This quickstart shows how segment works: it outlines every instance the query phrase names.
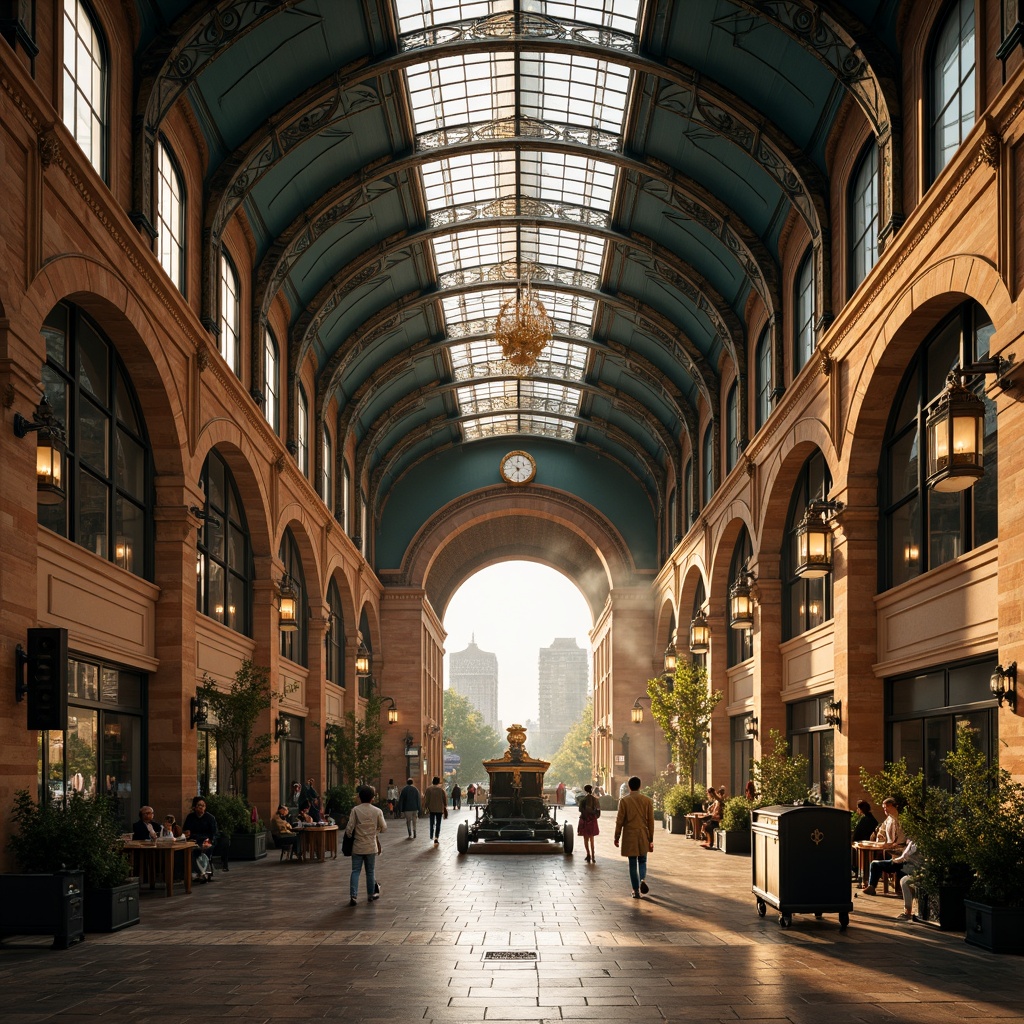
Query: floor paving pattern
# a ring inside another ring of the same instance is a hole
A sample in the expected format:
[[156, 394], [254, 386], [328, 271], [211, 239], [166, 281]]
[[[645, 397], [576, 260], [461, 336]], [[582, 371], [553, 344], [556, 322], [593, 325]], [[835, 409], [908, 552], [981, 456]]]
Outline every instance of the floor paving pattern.
[[551, 1021], [651, 1022], [788, 1021], [798, 1024], [894, 1024], [898, 1022], [1024, 1021], [1024, 958], [989, 955], [927, 925], [895, 923], [903, 903], [893, 896], [856, 897], [849, 929], [841, 932], [836, 915], [797, 915], [785, 930], [772, 910], [759, 919], [750, 887], [750, 858], [703, 850], [682, 836], [659, 832], [649, 864], [650, 896], [632, 900], [625, 861], [612, 846], [613, 821], [603, 819], [595, 865], [584, 863], [581, 843], [573, 856], [458, 856], [454, 828], [470, 811], [450, 815], [437, 848], [428, 841], [424, 824], [415, 840], [407, 840], [403, 822], [391, 822], [378, 863], [381, 899], [348, 906], [349, 859], [318, 863], [279, 862], [276, 850], [261, 861], [234, 863], [212, 883], [174, 897], [143, 890], [140, 925], [54, 952], [44, 939], [7, 940], [0, 949], [0, 1023], [13, 1024], [90, 1021], [274, 1024], [305, 1021], [398, 1022]]

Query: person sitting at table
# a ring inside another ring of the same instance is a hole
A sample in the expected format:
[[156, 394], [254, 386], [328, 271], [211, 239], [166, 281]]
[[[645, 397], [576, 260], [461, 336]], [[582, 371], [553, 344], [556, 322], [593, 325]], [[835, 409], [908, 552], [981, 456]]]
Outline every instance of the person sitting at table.
[[[878, 822], [871, 810], [871, 805], [867, 800], [861, 799], [856, 806], [861, 816], [853, 829], [852, 838], [852, 843], [870, 841], [878, 825]], [[858, 872], [856, 851], [852, 849], [852, 870], [855, 876]]]
[[324, 823], [326, 819], [321, 806], [321, 798], [315, 795], [311, 800], [306, 810], [307, 815], [313, 823], [318, 824]]
[[[877, 849], [900, 852], [906, 843], [906, 837], [899, 819], [899, 812], [895, 798], [890, 796], [885, 798], [882, 807], [885, 814], [884, 831], [884, 839]], [[875, 860], [869, 865], [868, 884], [863, 890], [864, 894], [872, 896], [876, 895], [876, 886], [882, 874], [888, 872], [896, 873], [897, 877], [902, 873], [902, 866], [895, 861], [894, 856], [887, 859]]]
[[283, 804], [278, 807], [275, 816], [271, 819], [270, 828], [272, 841], [277, 849], [287, 849], [290, 857], [299, 852], [300, 836], [292, 827], [287, 806]]
[[713, 832], [719, 827], [723, 816], [726, 792], [724, 785], [716, 791], [710, 788], [708, 792], [716, 795], [708, 810], [708, 815], [701, 826], [704, 840], [700, 845], [706, 849], [712, 849], [714, 844]]
[[154, 809], [147, 805], [140, 808], [138, 820], [134, 823], [133, 830], [133, 840], [138, 841], [148, 841], [157, 839], [159, 831], [158, 827], [154, 825]]
[[[193, 810], [186, 816], [182, 830], [184, 836], [197, 844], [193, 852], [193, 871], [201, 881], [213, 881], [212, 857], [220, 847], [222, 859], [222, 870], [228, 870], [226, 852], [218, 845], [220, 840], [216, 818], [207, 811], [206, 802], [202, 797], [196, 797], [193, 802]], [[203, 863], [202, 857], [206, 857], [206, 864]]]
[[160, 838], [180, 838], [183, 832], [176, 822], [175, 816], [170, 814], [165, 817], [161, 827], [160, 834]]

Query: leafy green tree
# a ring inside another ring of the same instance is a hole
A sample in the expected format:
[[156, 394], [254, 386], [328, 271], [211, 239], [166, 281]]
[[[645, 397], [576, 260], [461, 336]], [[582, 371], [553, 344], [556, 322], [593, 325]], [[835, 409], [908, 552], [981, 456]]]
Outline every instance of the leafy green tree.
[[761, 759], [752, 762], [752, 776], [758, 796], [757, 802], [759, 806], [787, 805], [806, 801], [808, 794], [807, 780], [809, 763], [805, 754], [790, 756], [788, 743], [779, 731], [771, 729]]
[[226, 761], [230, 775], [230, 792], [244, 797], [250, 780], [261, 773], [264, 767], [277, 759], [272, 753], [272, 738], [269, 732], [257, 733], [256, 726], [261, 716], [273, 705], [274, 695], [271, 687], [269, 667], [254, 664], [249, 658], [241, 664], [228, 691], [221, 690], [209, 676], [204, 676], [198, 690], [200, 697], [206, 702], [219, 755]]
[[677, 772], [688, 777], [690, 789], [694, 788], [697, 762], [701, 749], [706, 742], [712, 713], [724, 695], [721, 690], [710, 691], [707, 669], [679, 658], [673, 678], [658, 677], [647, 681], [647, 693], [651, 701], [652, 714], [662, 729], [671, 749]]
[[383, 761], [383, 728], [381, 724], [382, 701], [377, 689], [373, 687], [367, 700], [361, 718], [353, 711], [346, 712], [344, 724], [334, 731], [334, 754], [343, 780], [350, 788], [362, 784], [379, 785]]
[[450, 688], [443, 692], [443, 717], [445, 741], [455, 753], [459, 754], [461, 761], [451, 779], [462, 786], [481, 781], [485, 775], [481, 762], [499, 757], [504, 753], [505, 743], [495, 730], [486, 724], [478, 710], [465, 696]]
[[582, 786], [591, 782], [591, 754], [590, 739], [593, 726], [593, 701], [591, 696], [588, 700], [580, 717], [568, 731], [560, 747], [552, 758], [547, 776], [553, 783], [564, 782], [570, 786]]

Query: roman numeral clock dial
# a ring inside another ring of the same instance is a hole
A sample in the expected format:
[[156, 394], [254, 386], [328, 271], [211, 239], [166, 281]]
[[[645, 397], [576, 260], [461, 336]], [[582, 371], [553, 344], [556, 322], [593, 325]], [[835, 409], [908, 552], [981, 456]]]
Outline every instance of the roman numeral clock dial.
[[524, 451], [513, 451], [504, 456], [500, 463], [500, 475], [505, 482], [514, 485], [522, 485], [530, 483], [536, 475], [536, 462], [530, 454]]

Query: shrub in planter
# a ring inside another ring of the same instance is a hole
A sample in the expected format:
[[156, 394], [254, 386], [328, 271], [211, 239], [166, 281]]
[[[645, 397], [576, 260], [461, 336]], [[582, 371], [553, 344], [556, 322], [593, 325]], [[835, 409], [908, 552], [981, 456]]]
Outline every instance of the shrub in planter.
[[684, 834], [686, 829], [686, 815], [701, 809], [699, 795], [694, 793], [688, 786], [678, 784], [673, 786], [666, 792], [664, 800], [665, 814], [670, 819], [669, 830], [675, 834]]
[[216, 819], [219, 832], [231, 859], [246, 860], [258, 859], [266, 855], [266, 833], [264, 822], [260, 819], [252, 820], [252, 810], [241, 797], [218, 794], [212, 794], [206, 798], [208, 812]]
[[353, 806], [357, 803], [353, 788], [348, 786], [335, 786], [327, 789], [324, 795], [324, 807], [327, 814], [335, 819], [338, 824], [346, 822]]
[[726, 801], [720, 828], [715, 831], [715, 839], [717, 848], [728, 854], [744, 854], [750, 852], [751, 803], [741, 796], [735, 796]]

